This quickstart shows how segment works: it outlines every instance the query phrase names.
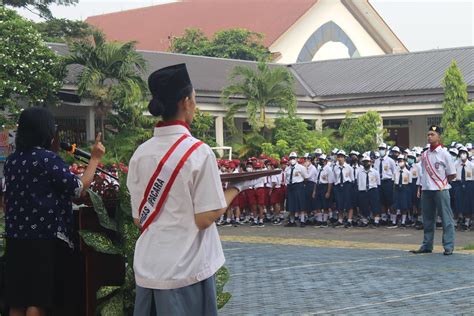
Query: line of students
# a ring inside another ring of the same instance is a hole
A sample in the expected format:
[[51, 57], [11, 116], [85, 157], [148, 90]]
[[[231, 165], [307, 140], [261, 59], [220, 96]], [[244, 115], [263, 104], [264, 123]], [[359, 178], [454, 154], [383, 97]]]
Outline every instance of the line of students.
[[[255, 170], [281, 168], [282, 174], [255, 180], [251, 188], [241, 192], [217, 224], [225, 226], [237, 226], [248, 222], [253, 227], [263, 227], [270, 222], [274, 225], [280, 225], [287, 218], [286, 227], [313, 225], [320, 227], [369, 227], [385, 226], [392, 228], [413, 226], [419, 229], [423, 228], [420, 204], [421, 155], [428, 147], [402, 150], [396, 146], [391, 148], [383, 143], [378, 146], [378, 151], [363, 153], [352, 151], [347, 155], [344, 150], [334, 149], [328, 158], [319, 148], [312, 155], [306, 154], [300, 158], [295, 151], [279, 161], [262, 155], [259, 159], [252, 157], [242, 164], [238, 161], [220, 161], [219, 165], [221, 172], [251, 172]], [[452, 143], [449, 151], [456, 162], [457, 178], [451, 184], [452, 207], [460, 229], [467, 230], [471, 227], [471, 219], [474, 214], [474, 163], [469, 160], [473, 152], [472, 146]]]

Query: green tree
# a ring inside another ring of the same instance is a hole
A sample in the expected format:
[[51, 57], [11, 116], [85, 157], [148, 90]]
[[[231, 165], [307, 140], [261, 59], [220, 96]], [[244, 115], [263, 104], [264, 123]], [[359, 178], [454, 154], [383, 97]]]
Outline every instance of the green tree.
[[453, 60], [451, 64], [448, 68], [443, 79], [442, 84], [444, 89], [443, 112], [441, 123], [441, 126], [445, 129], [443, 139], [447, 143], [451, 141], [459, 141], [462, 133], [461, 128], [462, 128], [461, 123], [464, 116], [463, 112], [467, 104], [467, 88], [462, 74], [455, 61]]
[[357, 117], [349, 111], [348, 111], [338, 130], [339, 135], [342, 137], [341, 147], [350, 150], [355, 150], [362, 152], [372, 150], [377, 147], [378, 141], [383, 137], [384, 131], [382, 127], [383, 122], [381, 116], [375, 111], [369, 111], [362, 115]]
[[266, 113], [268, 107], [272, 107], [279, 108], [282, 113], [286, 113], [290, 116], [294, 116], [296, 109], [296, 98], [293, 90], [294, 80], [287, 68], [279, 67], [270, 68], [265, 62], [259, 62], [256, 69], [244, 66], [236, 66], [232, 72], [230, 78], [232, 83], [223, 90], [222, 95], [223, 103], [229, 108], [225, 119], [228, 126], [235, 132], [234, 117], [237, 112], [241, 109], [245, 109], [248, 117], [248, 121], [251, 127], [254, 132], [261, 132], [263, 128], [270, 129], [273, 127], [273, 121], [267, 118]]
[[64, 72], [63, 73], [60, 60], [43, 42], [40, 35], [34, 27], [33, 23], [19, 16], [15, 11], [1, 7], [0, 9], [0, 106], [9, 108], [17, 106], [19, 100], [22, 100], [29, 104], [40, 105], [52, 102], [56, 100], [55, 96], [61, 85]]
[[203, 32], [199, 29], [193, 28], [189, 28], [191, 29], [186, 29], [184, 35], [181, 37], [177, 37], [173, 39], [170, 49], [172, 52], [192, 55], [205, 56], [209, 53], [207, 51], [210, 44], [209, 40]]
[[211, 39], [207, 38], [205, 34], [199, 29], [186, 29], [183, 36], [174, 38], [169, 51], [176, 53], [214, 57], [256, 61], [259, 60], [268, 60], [270, 56], [270, 52], [262, 43], [263, 35], [258, 33], [243, 29], [233, 29], [223, 30], [215, 33]]
[[65, 5], [65, 6], [77, 4], [78, 0], [0, 0], [0, 5], [5, 5], [14, 7], [19, 8], [25, 8], [30, 11], [42, 17], [47, 18], [52, 18], [51, 10], [50, 12], [49, 8], [51, 4], [61, 5]]
[[196, 109], [194, 117], [193, 122], [190, 128], [193, 135], [194, 136], [207, 144], [212, 147], [217, 146], [215, 134], [213, 131], [214, 125], [214, 118], [208, 113], [202, 111], [197, 108]]
[[84, 40], [72, 42], [70, 46], [70, 54], [65, 57], [65, 65], [78, 64], [84, 67], [79, 77], [78, 92], [81, 96], [92, 97], [95, 101], [95, 109], [101, 123], [101, 130], [104, 136], [104, 121], [114, 103], [129, 105], [136, 104], [143, 99], [146, 89], [146, 85], [142, 78], [145, 68], [145, 61], [142, 55], [135, 51], [135, 42], [119, 43], [121, 42], [106, 42], [104, 35], [101, 32], [94, 31], [92, 41]]
[[42, 36], [44, 41], [49, 42], [62, 43], [68, 40], [72, 40], [83, 39], [91, 35], [93, 31], [89, 24], [82, 21], [76, 21], [65, 19], [59, 19], [53, 18], [43, 22], [39, 22], [34, 24], [35, 27]]

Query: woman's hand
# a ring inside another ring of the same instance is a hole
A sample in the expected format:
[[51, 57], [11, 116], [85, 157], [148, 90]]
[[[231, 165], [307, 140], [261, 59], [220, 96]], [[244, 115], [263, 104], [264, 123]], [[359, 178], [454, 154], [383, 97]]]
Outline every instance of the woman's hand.
[[95, 142], [95, 143], [92, 148], [91, 153], [91, 159], [95, 159], [99, 161], [102, 159], [105, 154], [105, 148], [101, 142], [101, 133], [99, 132], [96, 137]]

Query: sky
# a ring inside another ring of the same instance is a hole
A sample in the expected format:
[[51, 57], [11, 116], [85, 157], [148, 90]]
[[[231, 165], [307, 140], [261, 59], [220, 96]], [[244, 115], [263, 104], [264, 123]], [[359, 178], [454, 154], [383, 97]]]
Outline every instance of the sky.
[[[415, 51], [465, 46], [474, 46], [474, 0], [370, 0], [370, 2], [409, 50]], [[54, 17], [78, 20], [83, 20], [90, 16], [165, 3], [174, 1], [170, 0], [80, 0], [76, 6], [51, 6]], [[24, 16], [37, 21], [40, 19], [26, 10], [17, 10]]]

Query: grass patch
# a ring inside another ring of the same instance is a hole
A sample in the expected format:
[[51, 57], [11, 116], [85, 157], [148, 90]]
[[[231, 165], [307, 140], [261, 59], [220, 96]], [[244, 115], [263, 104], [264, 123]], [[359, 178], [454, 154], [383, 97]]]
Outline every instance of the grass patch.
[[474, 244], [470, 244], [466, 246], [462, 249], [467, 250], [474, 250]]

